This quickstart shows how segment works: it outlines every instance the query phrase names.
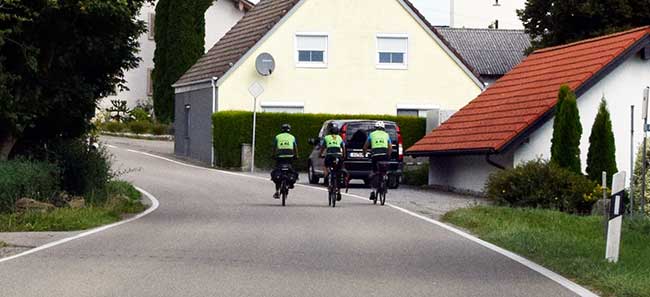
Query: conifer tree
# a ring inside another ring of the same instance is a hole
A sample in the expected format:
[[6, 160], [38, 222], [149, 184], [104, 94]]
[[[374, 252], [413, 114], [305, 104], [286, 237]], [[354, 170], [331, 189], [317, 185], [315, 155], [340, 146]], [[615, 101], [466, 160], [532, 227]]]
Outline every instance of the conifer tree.
[[551, 152], [551, 162], [559, 166], [567, 169], [579, 174], [581, 174], [580, 147], [580, 141], [582, 134], [582, 128], [575, 94], [568, 86], [563, 85], [560, 89], [558, 102], [561, 104], [557, 109], [554, 121], [554, 127]]
[[594, 122], [589, 140], [590, 143], [587, 160], [587, 173], [590, 179], [600, 183], [602, 178], [602, 172], [606, 170], [608, 178], [607, 184], [611, 183], [612, 176], [618, 171], [616, 163], [615, 146], [615, 142], [610, 115], [605, 98], [603, 98], [600, 105], [598, 113]]

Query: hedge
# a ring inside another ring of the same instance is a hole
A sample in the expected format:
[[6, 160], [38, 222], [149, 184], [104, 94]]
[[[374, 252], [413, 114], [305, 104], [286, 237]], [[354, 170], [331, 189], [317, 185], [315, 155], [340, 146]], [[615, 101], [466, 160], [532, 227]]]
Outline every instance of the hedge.
[[[322, 126], [325, 121], [335, 119], [361, 119], [394, 121], [400, 126], [403, 140], [404, 149], [408, 148], [425, 135], [426, 129], [426, 119], [414, 117], [402, 117], [383, 115], [350, 115], [328, 114], [298, 114], [276, 113], [257, 113], [257, 133], [255, 161], [258, 168], [271, 168], [274, 163], [272, 157], [273, 138], [277, 135], [282, 124], [287, 123], [292, 126], [292, 133], [297, 139], [299, 151], [299, 160], [293, 164], [296, 168], [302, 170], [306, 169], [308, 158], [313, 148], [308, 143], [308, 139], [317, 137]], [[240, 111], [226, 111], [213, 114], [213, 131], [215, 154], [215, 166], [226, 168], [236, 168], [241, 167], [241, 143], [251, 143], [252, 133], [252, 112]]]
[[41, 201], [46, 201], [59, 190], [59, 172], [55, 165], [46, 162], [25, 160], [0, 161], [0, 213], [13, 212], [16, 201], [21, 198], [29, 198]]

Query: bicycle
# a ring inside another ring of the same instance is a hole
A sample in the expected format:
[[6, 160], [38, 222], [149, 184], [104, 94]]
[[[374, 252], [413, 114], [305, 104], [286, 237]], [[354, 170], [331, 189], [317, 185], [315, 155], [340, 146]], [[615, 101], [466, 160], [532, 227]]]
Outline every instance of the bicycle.
[[373, 192], [374, 194], [373, 204], [376, 205], [378, 200], [379, 200], [381, 206], [385, 206], [386, 197], [388, 190], [388, 162], [378, 162], [377, 164], [378, 170], [377, 174], [379, 175], [375, 178], [379, 178], [379, 182]]
[[280, 189], [280, 193], [282, 206], [286, 206], [286, 200], [288, 196], [290, 186], [290, 182], [293, 178], [293, 173], [291, 169], [292, 169], [290, 165], [283, 165], [277, 170], [281, 171], [279, 173], [279, 177], [281, 181]]
[[336, 202], [341, 199], [341, 194], [340, 183], [339, 185], [341, 170], [339, 169], [341, 161], [341, 158], [335, 158], [332, 165], [328, 167], [329, 171], [329, 175], [327, 180], [328, 186], [328, 196], [329, 206], [334, 207], [336, 206]]

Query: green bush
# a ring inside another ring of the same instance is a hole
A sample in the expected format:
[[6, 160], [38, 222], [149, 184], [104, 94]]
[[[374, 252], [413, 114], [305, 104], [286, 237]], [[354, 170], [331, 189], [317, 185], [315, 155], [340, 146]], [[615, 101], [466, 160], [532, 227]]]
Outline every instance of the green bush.
[[129, 113], [132, 119], [137, 122], [137, 121], [146, 122], [150, 121], [150, 114], [142, 108], [141, 107], [137, 107], [132, 110]]
[[551, 155], [551, 162], [563, 168], [566, 168], [578, 174], [582, 173], [580, 155], [580, 141], [583, 130], [580, 122], [580, 118], [575, 93], [566, 85], [562, 85], [559, 91], [557, 109], [554, 120], [553, 127], [554, 127], [552, 140]]
[[152, 134], [157, 135], [169, 135], [170, 133], [170, 126], [166, 124], [162, 123], [153, 123], [150, 129]]
[[424, 186], [428, 185], [429, 164], [423, 164], [421, 165], [412, 166], [408, 167], [405, 167], [403, 175], [403, 183], [407, 185], [418, 186]]
[[59, 178], [57, 169], [54, 165], [45, 162], [22, 160], [0, 161], [0, 213], [9, 212], [14, 210], [16, 200], [22, 198], [29, 198], [44, 201], [48, 200], [52, 195], [59, 191]]
[[90, 147], [82, 140], [67, 140], [55, 144], [51, 158], [59, 166], [61, 177], [61, 185], [63, 190], [74, 195], [90, 195], [95, 191], [102, 191], [112, 176], [110, 157], [105, 149], [101, 147], [97, 150]]
[[590, 179], [598, 183], [602, 183], [602, 171], [607, 172], [607, 185], [611, 185], [612, 178], [618, 171], [616, 161], [616, 152], [615, 141], [610, 116], [605, 99], [603, 98], [599, 107], [599, 110], [593, 125], [591, 134], [589, 139], [590, 145], [588, 150], [587, 165], [586, 171]]
[[[405, 150], [424, 136], [426, 128], [426, 119], [414, 117], [402, 117], [378, 115], [347, 115], [325, 114], [298, 114], [276, 113], [258, 113], [257, 122], [257, 146], [255, 158], [257, 167], [264, 168], [270, 168], [273, 164], [272, 153], [273, 139], [279, 132], [280, 126], [284, 123], [291, 124], [293, 128], [292, 133], [297, 139], [299, 150], [299, 161], [295, 162], [296, 169], [306, 169], [308, 157], [312, 150], [312, 146], [308, 144], [308, 139], [317, 137], [323, 122], [333, 119], [378, 119], [397, 122], [401, 129]], [[228, 168], [237, 168], [241, 166], [241, 143], [251, 143], [252, 117], [252, 112], [238, 111], [226, 111], [213, 114], [213, 135], [215, 151], [215, 161], [217, 166]]]
[[128, 127], [126, 125], [120, 122], [114, 121], [110, 121], [105, 123], [101, 124], [100, 129], [104, 130], [109, 132], [118, 133], [125, 131]]
[[516, 207], [532, 207], [553, 209], [573, 213], [589, 213], [593, 205], [599, 198], [600, 187], [594, 182], [583, 176], [542, 160], [528, 162], [514, 168], [496, 172], [489, 177], [486, 186], [486, 192], [489, 197], [501, 203]]
[[127, 124], [128, 128], [129, 131], [135, 134], [143, 134], [148, 133], [151, 129], [152, 124], [150, 122], [146, 121], [132, 121]]

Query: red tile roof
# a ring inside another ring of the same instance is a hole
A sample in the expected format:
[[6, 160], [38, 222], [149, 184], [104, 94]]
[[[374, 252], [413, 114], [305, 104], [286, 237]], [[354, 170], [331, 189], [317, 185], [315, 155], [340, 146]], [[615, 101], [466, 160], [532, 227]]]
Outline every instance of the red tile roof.
[[561, 84], [567, 84], [579, 96], [617, 64], [629, 51], [650, 33], [650, 27], [642, 27], [628, 31], [561, 46], [543, 49], [536, 51], [443, 124], [408, 149], [408, 154], [468, 153], [473, 152], [500, 152], [520, 136], [528, 132], [541, 122], [547, 120], [552, 113], [557, 102], [557, 95]]

